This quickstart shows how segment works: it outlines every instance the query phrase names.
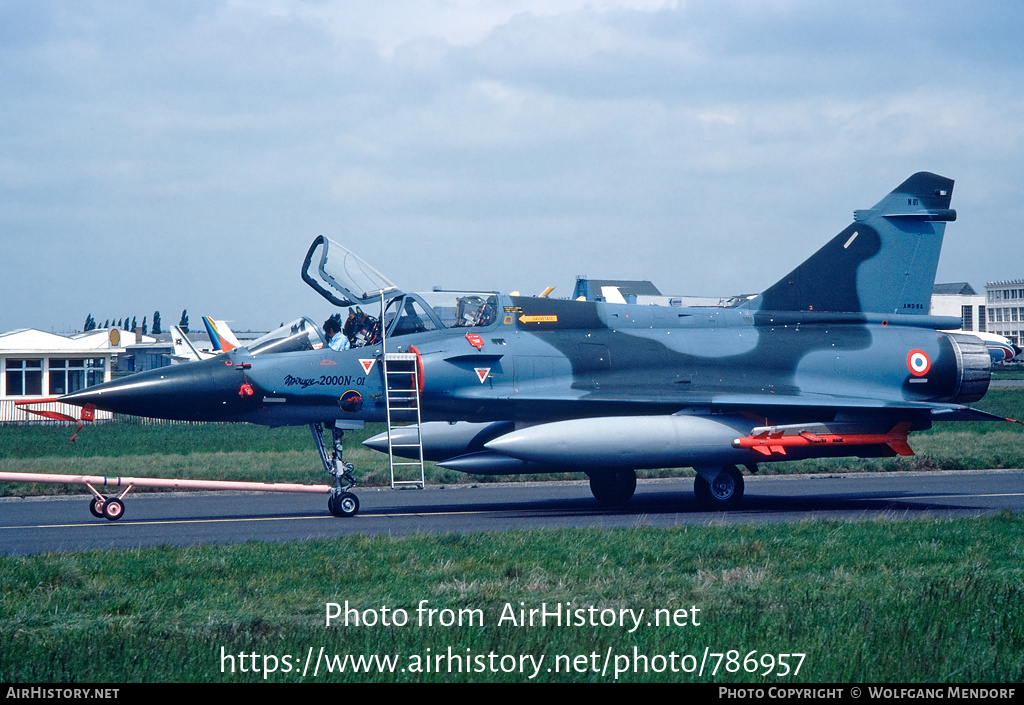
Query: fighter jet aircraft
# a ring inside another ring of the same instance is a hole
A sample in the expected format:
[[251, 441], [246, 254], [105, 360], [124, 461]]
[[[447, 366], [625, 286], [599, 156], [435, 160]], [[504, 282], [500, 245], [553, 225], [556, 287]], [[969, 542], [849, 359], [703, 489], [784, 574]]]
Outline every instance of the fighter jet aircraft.
[[[707, 307], [652, 306], [511, 295], [485, 291], [406, 293], [346, 248], [322, 236], [315, 239], [300, 270], [304, 281], [340, 310], [347, 349], [334, 350], [315, 322], [303, 317], [252, 343], [207, 360], [142, 373], [60, 397], [63, 402], [130, 414], [171, 419], [247, 422], [272, 426], [309, 424], [325, 470], [334, 477], [327, 507], [339, 517], [359, 511], [352, 466], [342, 460], [344, 432], [368, 421], [387, 422], [388, 432], [366, 442], [396, 458], [431, 459], [464, 472], [498, 474], [577, 471], [589, 476], [593, 495], [604, 505], [622, 505], [632, 497], [640, 468], [694, 467], [696, 498], [712, 509], [734, 508], [744, 494], [743, 467], [754, 473], [758, 463], [817, 457], [911, 455], [908, 433], [929, 428], [934, 421], [997, 418], [966, 406], [986, 394], [992, 364], [985, 344], [974, 336], [939, 332], [959, 325], [959, 320], [927, 314], [945, 225], [957, 216], [950, 208], [953, 180], [922, 171], [909, 178], [870, 209], [855, 211], [853, 222], [800, 265], [762, 293]], [[330, 453], [322, 440], [324, 426], [333, 429]]]

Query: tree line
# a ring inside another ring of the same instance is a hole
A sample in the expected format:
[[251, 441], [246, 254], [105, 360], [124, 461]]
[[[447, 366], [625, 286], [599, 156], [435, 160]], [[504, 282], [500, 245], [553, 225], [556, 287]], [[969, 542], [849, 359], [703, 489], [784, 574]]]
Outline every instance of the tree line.
[[[112, 318], [106, 319], [101, 326], [91, 314], [88, 314], [83, 327], [83, 332], [88, 332], [93, 330], [114, 328], [133, 331], [138, 328], [137, 318], [133, 316], [116, 319]], [[162, 328], [161, 316], [159, 311], [155, 311], [153, 315], [152, 334], [157, 335], [165, 332]], [[189, 321], [187, 310], [183, 310], [178, 325], [184, 333], [189, 333]], [[141, 331], [143, 335], [149, 335], [147, 316], [142, 319]]]

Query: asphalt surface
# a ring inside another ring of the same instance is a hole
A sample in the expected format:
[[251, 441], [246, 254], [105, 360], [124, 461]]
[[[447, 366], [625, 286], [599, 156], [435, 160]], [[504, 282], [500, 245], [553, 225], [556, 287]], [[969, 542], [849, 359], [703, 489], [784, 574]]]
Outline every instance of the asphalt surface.
[[0, 499], [0, 553], [21, 555], [53, 551], [264, 541], [308, 540], [358, 534], [393, 535], [568, 527], [597, 528], [784, 522], [812, 519], [864, 520], [874, 518], [904, 519], [931, 516], [953, 517], [986, 515], [1004, 510], [1024, 512], [1024, 470], [985, 470], [964, 472], [888, 473], [747, 477], [743, 506], [729, 513], [701, 511], [693, 498], [691, 478], [639, 482], [635, 497], [625, 509], [607, 510], [598, 506], [585, 482], [519, 483], [412, 490], [356, 488], [362, 507], [355, 518], [334, 518], [326, 511], [326, 496], [258, 493], [208, 493], [128, 494], [124, 517], [116, 522], [93, 518], [88, 509], [88, 496]]

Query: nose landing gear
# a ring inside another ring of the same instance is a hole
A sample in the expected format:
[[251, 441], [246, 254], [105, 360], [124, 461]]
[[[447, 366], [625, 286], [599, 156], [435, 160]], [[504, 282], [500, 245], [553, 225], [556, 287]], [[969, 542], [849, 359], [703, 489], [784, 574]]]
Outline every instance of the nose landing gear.
[[[359, 512], [359, 501], [357, 496], [350, 491], [357, 483], [352, 473], [354, 465], [342, 461], [343, 452], [344, 422], [337, 421], [331, 428], [332, 434], [332, 451], [329, 455], [323, 440], [323, 425], [319, 423], [310, 423], [310, 429], [326, 472], [335, 478], [335, 486], [331, 489], [328, 501], [328, 509], [334, 517], [353, 517]], [[353, 425], [348, 425], [349, 430], [356, 427]], [[361, 422], [357, 422], [361, 428]]]

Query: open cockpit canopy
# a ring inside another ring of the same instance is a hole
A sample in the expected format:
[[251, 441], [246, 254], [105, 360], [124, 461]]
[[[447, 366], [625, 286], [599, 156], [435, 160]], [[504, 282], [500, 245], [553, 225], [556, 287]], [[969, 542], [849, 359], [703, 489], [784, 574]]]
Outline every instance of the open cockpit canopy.
[[377, 343], [380, 336], [379, 315], [384, 309], [384, 328], [389, 336], [451, 328], [485, 328], [497, 322], [498, 298], [496, 292], [471, 292], [437, 291], [419, 294], [405, 293], [378, 271], [350, 250], [326, 237], [318, 236], [313, 242], [305, 258], [302, 269], [302, 279], [322, 296], [336, 306], [349, 308], [349, 314], [342, 331], [354, 347]]
[[302, 279], [322, 296], [337, 306], [366, 306], [372, 302], [380, 302], [382, 296], [392, 298], [402, 293], [395, 284], [358, 256], [343, 246], [323, 236], [318, 236], [313, 242], [304, 260], [302, 271]]

